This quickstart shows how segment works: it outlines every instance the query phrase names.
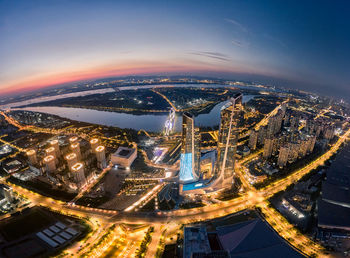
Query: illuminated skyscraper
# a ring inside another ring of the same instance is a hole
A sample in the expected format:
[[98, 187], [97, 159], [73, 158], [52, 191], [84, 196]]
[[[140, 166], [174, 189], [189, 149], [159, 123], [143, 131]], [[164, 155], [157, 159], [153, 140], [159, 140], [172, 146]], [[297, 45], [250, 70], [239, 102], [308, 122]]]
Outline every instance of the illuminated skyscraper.
[[90, 143], [92, 152], [95, 152], [96, 149], [99, 145], [99, 139], [95, 138], [94, 138], [90, 140]]
[[54, 173], [56, 171], [56, 167], [55, 158], [53, 155], [49, 155], [45, 157], [43, 161], [46, 166], [46, 172], [49, 174]]
[[14, 200], [14, 195], [13, 190], [10, 186], [2, 184], [1, 187], [2, 193], [6, 200], [10, 203], [12, 203]]
[[253, 129], [253, 130], [250, 131], [249, 143], [248, 145], [251, 150], [255, 150], [257, 145], [258, 139], [258, 131], [257, 131]]
[[55, 157], [56, 160], [56, 151], [54, 147], [50, 147], [45, 150], [46, 154], [46, 156], [47, 156], [51, 155]]
[[71, 168], [71, 170], [73, 174], [75, 182], [76, 183], [78, 187], [80, 187], [84, 185], [86, 181], [84, 170], [84, 167], [82, 163], [75, 163]]
[[289, 150], [290, 151], [288, 146], [286, 145], [287, 146], [282, 146], [279, 151], [278, 161], [277, 163], [280, 168], [281, 168], [285, 167], [288, 161], [289, 154]]
[[274, 145], [276, 141], [276, 139], [271, 137], [269, 137], [265, 139], [264, 143], [263, 154], [263, 158], [266, 159], [270, 158], [272, 156], [273, 152]]
[[78, 137], [76, 136], [72, 136], [69, 140], [70, 144], [76, 143], [78, 141]]
[[238, 93], [232, 98], [229, 101], [226, 105], [222, 107], [220, 116], [221, 116], [218, 141], [218, 154], [216, 166], [216, 175], [217, 179], [216, 182], [221, 183], [223, 187], [230, 187], [233, 182], [234, 171], [235, 155], [237, 149], [238, 131], [237, 127], [239, 122], [240, 117], [240, 113], [243, 109], [242, 102], [242, 94]]
[[95, 148], [95, 152], [96, 154], [98, 167], [103, 169], [104, 168], [107, 166], [105, 151], [105, 147], [103, 146], [99, 146]]
[[194, 122], [194, 116], [186, 112], [183, 114], [182, 131], [182, 143], [180, 161], [180, 174], [179, 179], [181, 183], [184, 183], [196, 181], [198, 177], [200, 162], [200, 156], [198, 130], [195, 129]]
[[81, 158], [80, 146], [79, 142], [74, 142], [74, 143], [70, 145], [70, 148], [72, 151], [73, 152], [77, 155], [78, 160], [82, 159]]
[[66, 156], [65, 158], [67, 162], [67, 164], [70, 170], [71, 170], [72, 166], [78, 162], [78, 159], [76, 153], [72, 152], [74, 153], [71, 153], [67, 155]]
[[28, 159], [30, 164], [33, 165], [37, 164], [37, 155], [35, 150], [33, 149], [31, 149], [27, 151], [27, 153]]
[[50, 143], [51, 146], [54, 147], [56, 154], [56, 158], [59, 157], [60, 153], [59, 144], [59, 142], [56, 138], [54, 141], [53, 139]]

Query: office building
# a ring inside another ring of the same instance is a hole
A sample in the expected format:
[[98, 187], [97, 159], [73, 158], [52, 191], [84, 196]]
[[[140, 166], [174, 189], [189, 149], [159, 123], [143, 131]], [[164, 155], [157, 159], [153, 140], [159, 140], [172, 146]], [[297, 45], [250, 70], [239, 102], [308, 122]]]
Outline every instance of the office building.
[[228, 103], [222, 107], [220, 117], [220, 124], [218, 140], [218, 148], [217, 146], [218, 154], [215, 176], [217, 177], [217, 182], [221, 183], [223, 187], [231, 187], [233, 182], [234, 170], [235, 156], [237, 148], [238, 133], [238, 125], [240, 117], [240, 113], [243, 109], [242, 102], [242, 94], [238, 93], [234, 97], [230, 99]]
[[195, 128], [194, 121], [194, 116], [186, 112], [183, 114], [182, 129], [182, 142], [180, 158], [180, 170], [179, 181], [182, 183], [186, 183], [195, 181], [199, 178], [200, 156], [199, 141], [198, 132]]

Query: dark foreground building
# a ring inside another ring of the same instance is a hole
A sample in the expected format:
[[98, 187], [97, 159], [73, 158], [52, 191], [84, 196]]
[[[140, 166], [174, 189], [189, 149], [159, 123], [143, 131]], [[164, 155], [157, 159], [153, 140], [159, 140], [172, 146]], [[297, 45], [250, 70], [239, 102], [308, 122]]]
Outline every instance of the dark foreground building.
[[259, 258], [275, 258], [286, 257], [284, 258], [304, 257], [290, 246], [281, 238], [263, 221], [259, 219], [255, 219], [230, 225], [216, 227], [216, 230], [208, 232], [205, 226], [191, 227], [186, 227], [184, 231], [183, 258], [199, 257], [203, 258], [216, 257]]

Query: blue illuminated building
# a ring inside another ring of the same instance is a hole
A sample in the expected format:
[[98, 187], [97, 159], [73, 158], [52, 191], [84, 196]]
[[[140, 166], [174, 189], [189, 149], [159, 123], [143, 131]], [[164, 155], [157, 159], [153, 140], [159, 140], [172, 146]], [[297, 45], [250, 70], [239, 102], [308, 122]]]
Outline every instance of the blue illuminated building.
[[198, 176], [200, 164], [199, 136], [199, 132], [197, 128], [194, 127], [194, 116], [190, 114], [185, 112], [183, 115], [182, 130], [182, 143], [180, 161], [180, 168], [179, 179], [180, 183], [187, 183], [192, 182], [198, 180]]

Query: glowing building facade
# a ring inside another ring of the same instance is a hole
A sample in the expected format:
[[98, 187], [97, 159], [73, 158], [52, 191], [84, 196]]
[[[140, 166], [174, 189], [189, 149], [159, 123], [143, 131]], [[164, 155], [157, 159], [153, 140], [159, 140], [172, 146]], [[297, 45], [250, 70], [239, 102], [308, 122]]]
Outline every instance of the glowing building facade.
[[72, 144], [78, 142], [78, 137], [76, 136], [72, 136], [69, 140], [70, 144]]
[[35, 150], [33, 149], [31, 149], [26, 152], [28, 153], [26, 153], [30, 164], [33, 165], [37, 164], [38, 163], [37, 159], [37, 155]]
[[51, 146], [52, 147], [50, 147], [45, 150], [46, 154], [46, 156], [52, 155], [53, 156], [56, 158], [56, 152], [55, 148]]
[[71, 168], [71, 170], [73, 174], [75, 182], [76, 183], [78, 187], [80, 187], [84, 185], [86, 181], [84, 169], [84, 167], [82, 163], [75, 163]]
[[95, 148], [96, 157], [97, 159], [97, 163], [98, 167], [103, 169], [104, 168], [107, 166], [105, 151], [105, 147], [103, 146], [99, 146]]
[[50, 145], [54, 148], [56, 153], [56, 156], [57, 158], [60, 154], [59, 142], [56, 138], [54, 141], [53, 139], [50, 143]]
[[67, 164], [68, 166], [71, 171], [72, 166], [77, 163], [78, 163], [78, 159], [76, 153], [71, 153], [67, 155], [66, 154], [65, 160], [66, 158]]
[[228, 187], [232, 186], [234, 173], [235, 155], [237, 148], [237, 142], [239, 134], [238, 130], [238, 126], [240, 118], [241, 111], [243, 110], [242, 101], [242, 94], [238, 92], [234, 97], [230, 99], [228, 103], [222, 107], [220, 116], [221, 118], [219, 131], [218, 144], [217, 151], [218, 149], [218, 155], [217, 159], [215, 176], [216, 178], [216, 182], [221, 184], [224, 187]]
[[182, 131], [182, 143], [180, 159], [180, 169], [179, 180], [181, 183], [185, 183], [192, 182], [197, 180], [199, 176], [198, 176], [200, 164], [199, 131], [195, 129], [194, 122], [194, 116], [186, 112], [183, 114]]
[[94, 138], [90, 140], [90, 144], [92, 152], [95, 152], [96, 149], [99, 145], [99, 139], [95, 138]]
[[70, 145], [70, 150], [71, 148], [72, 152], [76, 154], [79, 161], [81, 158], [80, 146], [79, 142], [74, 142], [74, 143]]
[[45, 157], [43, 161], [46, 166], [46, 172], [49, 174], [54, 173], [56, 171], [56, 167], [55, 158], [53, 155], [49, 155]]

